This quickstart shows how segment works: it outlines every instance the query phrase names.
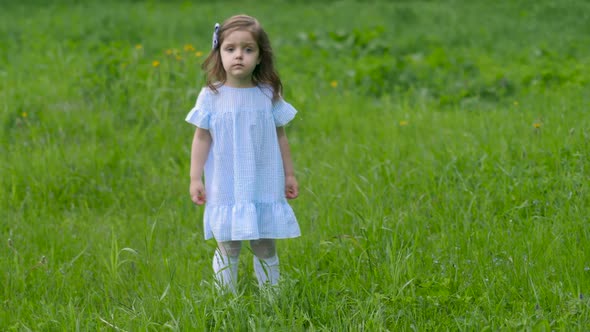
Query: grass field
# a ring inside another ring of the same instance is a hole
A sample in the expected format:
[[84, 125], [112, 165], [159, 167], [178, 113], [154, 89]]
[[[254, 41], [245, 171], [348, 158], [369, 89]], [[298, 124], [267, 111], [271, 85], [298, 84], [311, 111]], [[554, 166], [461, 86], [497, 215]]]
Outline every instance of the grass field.
[[[475, 1], [210, 1], [56, 1], [50, 5], [38, 0], [9, 1], [0, 5], [0, 330], [17, 331], [264, 330], [268, 331], [493, 330], [590, 330], [590, 27], [590, 3], [584, 0], [499, 2]], [[292, 203], [304, 236], [278, 243], [284, 280], [274, 296], [258, 290], [251, 266], [251, 252], [243, 250], [240, 265], [240, 290], [237, 296], [218, 294], [212, 286], [211, 258], [216, 243], [202, 240], [202, 209], [192, 205], [188, 193], [190, 145], [194, 128], [183, 121], [204, 81], [199, 66], [209, 49], [213, 23], [242, 12], [258, 17], [271, 37], [287, 98], [300, 112], [288, 131], [302, 195]]]

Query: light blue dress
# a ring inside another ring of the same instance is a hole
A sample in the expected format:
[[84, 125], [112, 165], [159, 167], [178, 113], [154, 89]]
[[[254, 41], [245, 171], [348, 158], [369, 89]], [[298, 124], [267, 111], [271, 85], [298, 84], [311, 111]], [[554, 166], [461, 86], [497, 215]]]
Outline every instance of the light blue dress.
[[207, 200], [204, 215], [204, 231], [205, 239], [215, 238], [218, 242], [234, 240], [247, 240], [267, 238], [292, 238], [300, 235], [300, 229], [293, 211], [285, 197], [285, 179], [282, 159], [275, 127], [284, 126], [294, 118], [296, 111], [290, 104], [281, 99], [273, 103], [271, 88], [264, 86], [248, 88], [235, 88], [221, 85], [216, 94], [207, 87], [201, 90], [194, 107], [186, 117], [186, 121], [198, 127], [209, 130], [212, 138], [212, 143], [204, 169]]

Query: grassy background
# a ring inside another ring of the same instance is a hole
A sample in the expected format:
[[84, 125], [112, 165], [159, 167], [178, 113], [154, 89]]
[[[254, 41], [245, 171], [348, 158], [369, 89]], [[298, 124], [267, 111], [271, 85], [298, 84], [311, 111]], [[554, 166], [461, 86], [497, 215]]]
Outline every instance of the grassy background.
[[[0, 285], [0, 329], [5, 330], [463, 330], [587, 330], [590, 325], [589, 129], [590, 83], [590, 4], [585, 1], [527, 1], [490, 4], [484, 1], [399, 2], [379, 1], [219, 1], [208, 4], [185, 1], [61, 1], [50, 4], [30, 0], [3, 2], [0, 6]], [[293, 203], [304, 237], [279, 242], [284, 280], [278, 294], [271, 298], [256, 288], [249, 251], [243, 251], [240, 268], [240, 296], [219, 296], [211, 286], [211, 258], [215, 243], [202, 241], [201, 208], [194, 208], [188, 196], [189, 151], [193, 129], [182, 120], [192, 106], [203, 81], [199, 65], [208, 51], [212, 24], [241, 11], [258, 17], [271, 36], [287, 99], [301, 112], [288, 129], [302, 195]]]

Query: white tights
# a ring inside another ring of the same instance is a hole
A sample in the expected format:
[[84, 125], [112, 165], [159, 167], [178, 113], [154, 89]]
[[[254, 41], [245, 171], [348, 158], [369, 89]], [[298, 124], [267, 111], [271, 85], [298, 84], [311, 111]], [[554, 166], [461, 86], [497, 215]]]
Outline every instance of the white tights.
[[[250, 245], [253, 252], [254, 270], [260, 286], [267, 284], [274, 285], [278, 284], [279, 274], [279, 260], [276, 251], [275, 240], [271, 239], [250, 240]], [[215, 253], [213, 260], [213, 268], [217, 282], [221, 286], [226, 287], [234, 293], [237, 280], [239, 255], [241, 250], [242, 241], [228, 241], [226, 242], [218, 242], [218, 248]]]

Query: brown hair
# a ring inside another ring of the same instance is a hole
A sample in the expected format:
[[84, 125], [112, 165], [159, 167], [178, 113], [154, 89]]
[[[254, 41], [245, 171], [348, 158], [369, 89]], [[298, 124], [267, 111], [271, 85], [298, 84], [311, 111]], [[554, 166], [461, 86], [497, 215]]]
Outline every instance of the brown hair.
[[200, 67], [206, 72], [206, 84], [212, 91], [217, 92], [217, 88], [221, 86], [226, 80], [226, 74], [221, 61], [220, 47], [228, 33], [238, 30], [249, 31], [256, 41], [259, 48], [260, 56], [260, 62], [253, 71], [252, 79], [254, 84], [259, 85], [269, 85], [272, 89], [273, 93], [272, 100], [277, 101], [282, 94], [283, 87], [279, 76], [274, 67], [274, 58], [269, 38], [258, 21], [253, 17], [246, 15], [238, 15], [228, 18], [219, 28], [217, 45], [209, 54]]

